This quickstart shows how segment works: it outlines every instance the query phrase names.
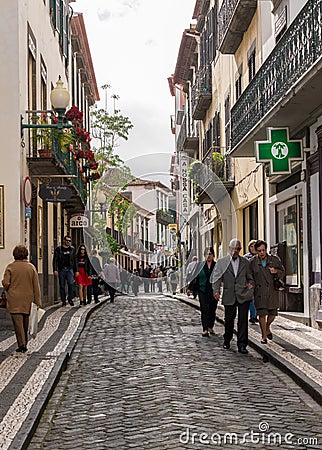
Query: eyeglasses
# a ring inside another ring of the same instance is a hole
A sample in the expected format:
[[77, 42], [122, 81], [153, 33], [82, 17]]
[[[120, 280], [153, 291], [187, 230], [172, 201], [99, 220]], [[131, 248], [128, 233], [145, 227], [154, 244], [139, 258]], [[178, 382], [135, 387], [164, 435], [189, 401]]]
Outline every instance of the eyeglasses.
[[71, 239], [65, 239], [65, 242], [71, 242]]

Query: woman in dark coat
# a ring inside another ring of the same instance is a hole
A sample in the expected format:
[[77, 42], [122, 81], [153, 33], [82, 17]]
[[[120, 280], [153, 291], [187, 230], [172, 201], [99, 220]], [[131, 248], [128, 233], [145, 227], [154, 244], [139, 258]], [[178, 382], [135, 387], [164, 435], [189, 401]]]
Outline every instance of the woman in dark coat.
[[202, 265], [198, 264], [196, 273], [198, 274], [195, 280], [195, 289], [198, 294], [200, 304], [201, 320], [203, 329], [202, 336], [205, 337], [209, 337], [209, 334], [215, 334], [214, 330], [214, 326], [218, 301], [214, 297], [212, 286], [210, 282], [210, 277], [215, 266], [214, 255], [214, 251], [212, 247], [206, 248], [204, 253], [205, 261]]
[[250, 267], [255, 284], [254, 295], [254, 300], [256, 311], [258, 315], [262, 334], [261, 344], [267, 344], [267, 339], [272, 339], [273, 337], [270, 327], [272, 323], [277, 315], [277, 311], [279, 307], [279, 291], [275, 288], [276, 280], [283, 280], [285, 272], [284, 268], [280, 260], [277, 256], [269, 255], [267, 252], [267, 242], [260, 240], [255, 243], [255, 248], [257, 255], [250, 262]]

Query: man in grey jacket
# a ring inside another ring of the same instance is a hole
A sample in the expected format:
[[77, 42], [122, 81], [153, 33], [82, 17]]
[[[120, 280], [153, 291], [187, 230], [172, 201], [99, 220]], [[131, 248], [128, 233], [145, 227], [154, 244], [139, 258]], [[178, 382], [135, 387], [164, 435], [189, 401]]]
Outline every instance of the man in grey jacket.
[[232, 239], [229, 244], [229, 254], [225, 257], [219, 259], [212, 274], [211, 281], [215, 299], [219, 300], [221, 282], [223, 286], [222, 303], [225, 309], [225, 328], [223, 349], [230, 349], [230, 342], [233, 336], [234, 324], [238, 308], [237, 341], [238, 351], [243, 354], [247, 354], [248, 334], [248, 317], [249, 303], [253, 296], [253, 287], [254, 283], [249, 266], [249, 261], [239, 255], [241, 248], [241, 242], [237, 239]]

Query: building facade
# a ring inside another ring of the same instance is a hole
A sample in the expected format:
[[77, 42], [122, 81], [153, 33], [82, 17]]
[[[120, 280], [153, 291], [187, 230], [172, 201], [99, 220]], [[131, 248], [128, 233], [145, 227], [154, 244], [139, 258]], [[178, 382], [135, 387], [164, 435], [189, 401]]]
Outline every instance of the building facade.
[[[321, 101], [317, 94], [321, 76], [321, 1], [290, 0], [274, 0], [265, 2], [237, 0], [196, 0], [192, 24], [184, 32], [172, 81], [172, 93], [179, 90], [185, 101], [176, 102], [176, 115], [181, 109], [183, 117], [182, 124], [176, 128], [176, 155], [179, 161], [182, 154], [186, 152], [217, 174], [230, 199], [222, 208], [215, 180], [206, 183], [197, 177], [196, 195], [191, 196], [199, 206], [199, 223], [201, 246], [213, 244], [217, 255], [225, 254], [229, 240], [236, 235], [242, 240], [245, 253], [249, 239], [266, 239], [270, 250], [279, 254], [286, 269], [286, 289], [280, 292], [281, 313], [318, 328], [321, 324], [321, 238], [320, 234], [321, 196], [321, 181], [319, 177], [321, 137]], [[286, 168], [281, 171], [274, 169], [277, 158], [272, 150], [270, 158], [261, 156], [261, 144], [272, 143], [281, 128], [287, 146], [296, 143], [302, 149], [295, 158], [286, 151], [279, 154], [280, 159], [286, 158]], [[191, 222], [189, 234], [197, 224]], [[199, 138], [196, 152], [196, 128]], [[191, 203], [191, 215], [195, 211]]]
[[[53, 124], [57, 119], [51, 104], [50, 94], [60, 76], [71, 95], [70, 106], [77, 105], [84, 115], [84, 127], [89, 128], [89, 107], [99, 98], [82, 15], [72, 18], [73, 13], [68, 0], [32, 0], [25, 2], [14, 0], [3, 5], [0, 21], [1, 44], [0, 48], [2, 60], [7, 62], [0, 67], [0, 84], [5, 107], [0, 114], [0, 129], [4, 138], [4, 145], [1, 151], [2, 164], [0, 170], [1, 207], [0, 216], [1, 239], [0, 246], [1, 270], [12, 260], [12, 248], [21, 242], [29, 248], [30, 260], [37, 268], [41, 282], [43, 303], [45, 305], [57, 299], [58, 291], [52, 272], [52, 257], [55, 246], [61, 243], [63, 234], [71, 231], [69, 220], [72, 212], [84, 211], [89, 185], [85, 172], [80, 170], [81, 162], [74, 159], [70, 146], [62, 142], [62, 134], [56, 134], [55, 129], [35, 128], [25, 128], [26, 124], [35, 126]], [[81, 232], [73, 231], [74, 244], [80, 243]], [[59, 199], [58, 192], [68, 192], [68, 199]], [[43, 152], [46, 138], [50, 143], [47, 153]], [[49, 191], [56, 193], [54, 197], [48, 198]], [[80, 52], [85, 60], [83, 67], [80, 59]], [[74, 50], [79, 42], [80, 48]]]

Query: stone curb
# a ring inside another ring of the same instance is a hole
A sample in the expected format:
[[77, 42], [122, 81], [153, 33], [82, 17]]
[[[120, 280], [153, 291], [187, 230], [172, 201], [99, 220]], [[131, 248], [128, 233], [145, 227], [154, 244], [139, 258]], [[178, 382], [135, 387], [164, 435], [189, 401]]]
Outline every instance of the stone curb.
[[[322, 406], [322, 388], [308, 377], [300, 370], [281, 357], [271, 349], [261, 346], [253, 339], [249, 336], [249, 346], [253, 348], [258, 353], [263, 356], [263, 361], [272, 363], [289, 376], [308, 394], [320, 405]], [[199, 301], [190, 299], [188, 297], [184, 298], [178, 295], [174, 296], [164, 293], [167, 297], [175, 298], [181, 302], [193, 307], [194, 308], [200, 310]], [[215, 317], [217, 321], [224, 324], [224, 320], [219, 317]], [[224, 310], [223, 306], [219, 304], [220, 309]], [[236, 330], [234, 330], [235, 334]]]
[[26, 450], [40, 421], [42, 415], [46, 407], [61, 376], [62, 372], [66, 370], [68, 362], [71, 356], [79, 338], [85, 326], [90, 315], [102, 305], [106, 303], [109, 297], [105, 297], [96, 304], [94, 303], [82, 316], [79, 325], [67, 347], [66, 351], [59, 356], [48, 378], [41, 389], [41, 390], [27, 417], [10, 445], [9, 450]]

